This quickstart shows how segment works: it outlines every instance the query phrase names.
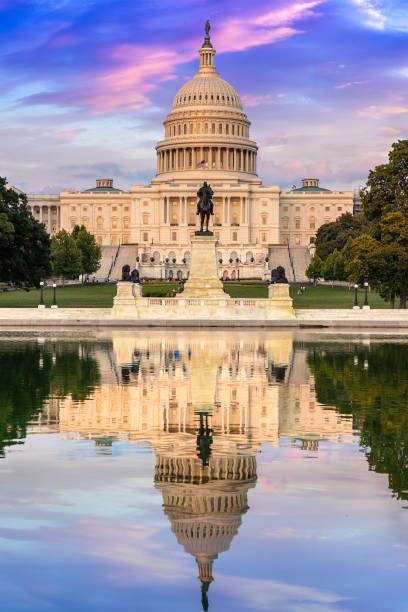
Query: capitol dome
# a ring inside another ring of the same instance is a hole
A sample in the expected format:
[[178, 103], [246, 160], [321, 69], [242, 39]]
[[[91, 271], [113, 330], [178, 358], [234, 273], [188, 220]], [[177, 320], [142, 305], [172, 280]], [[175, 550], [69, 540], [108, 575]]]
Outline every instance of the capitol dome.
[[249, 137], [250, 122], [244, 111], [241, 100], [235, 89], [216, 72], [214, 61], [216, 52], [212, 45], [209, 34], [209, 25], [207, 21], [205, 39], [199, 52], [200, 60], [199, 69], [195, 76], [181, 87], [175, 96], [171, 111], [164, 122], [165, 138], [157, 144], [157, 180], [179, 181], [183, 172], [183, 178], [200, 180], [198, 173], [211, 171], [213, 178], [232, 178], [230, 173], [234, 173], [234, 178], [243, 181], [253, 181], [256, 177], [256, 160], [258, 147]]
[[238, 109], [243, 111], [241, 100], [235, 89], [215, 72], [210, 76], [208, 75], [202, 76], [199, 71], [196, 76], [181, 87], [174, 100], [172, 109], [175, 110], [197, 106], [203, 106], [229, 107], [234, 110]]

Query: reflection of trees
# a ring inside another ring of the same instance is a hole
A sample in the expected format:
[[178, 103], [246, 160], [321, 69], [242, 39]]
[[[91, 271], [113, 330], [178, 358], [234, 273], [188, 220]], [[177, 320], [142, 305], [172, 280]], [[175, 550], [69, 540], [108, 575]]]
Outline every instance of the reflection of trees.
[[360, 442], [365, 451], [370, 468], [379, 473], [387, 473], [389, 477], [389, 485], [398, 499], [408, 500], [408, 345], [396, 344], [381, 344], [368, 347], [360, 346], [352, 346], [348, 347], [315, 345], [309, 348], [308, 363], [315, 377], [316, 392], [318, 401], [329, 406], [334, 406], [342, 413], [352, 414], [356, 426], [360, 431]]
[[20, 443], [25, 438], [27, 425], [41, 410], [46, 399], [50, 396], [62, 398], [70, 394], [74, 400], [81, 401], [86, 399], [99, 381], [99, 370], [97, 362], [88, 354], [84, 345], [75, 343], [41, 344], [30, 342], [11, 344], [7, 342], [0, 342], [0, 456], [4, 454], [4, 447]]

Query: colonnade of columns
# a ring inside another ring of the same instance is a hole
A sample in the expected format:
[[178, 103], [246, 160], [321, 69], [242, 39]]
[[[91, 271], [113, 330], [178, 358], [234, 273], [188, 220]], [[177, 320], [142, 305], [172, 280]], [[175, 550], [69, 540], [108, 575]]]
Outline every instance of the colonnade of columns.
[[54, 206], [40, 205], [34, 204], [27, 207], [33, 215], [40, 223], [44, 223], [49, 233], [54, 233], [59, 231], [61, 222], [61, 212], [59, 206]]
[[[215, 225], [248, 225], [250, 220], [249, 198], [242, 196], [218, 196], [214, 198], [214, 221]], [[197, 198], [184, 196], [179, 197], [164, 197], [163, 201], [162, 220], [163, 223], [173, 225], [186, 225], [190, 224], [190, 214], [194, 212], [194, 224], [195, 226]]]
[[247, 172], [252, 174], [256, 174], [256, 151], [243, 147], [209, 147], [201, 146], [199, 147], [174, 147], [161, 150], [157, 152], [157, 173], [194, 169], [204, 167], [208, 169], [238, 171]]

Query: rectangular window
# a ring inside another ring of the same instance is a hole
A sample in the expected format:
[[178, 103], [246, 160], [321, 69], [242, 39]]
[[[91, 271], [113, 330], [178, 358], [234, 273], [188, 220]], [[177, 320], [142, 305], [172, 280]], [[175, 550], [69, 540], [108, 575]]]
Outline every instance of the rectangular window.
[[148, 242], [148, 233], [144, 232], [146, 233], [143, 233], [143, 240], [144, 242]]

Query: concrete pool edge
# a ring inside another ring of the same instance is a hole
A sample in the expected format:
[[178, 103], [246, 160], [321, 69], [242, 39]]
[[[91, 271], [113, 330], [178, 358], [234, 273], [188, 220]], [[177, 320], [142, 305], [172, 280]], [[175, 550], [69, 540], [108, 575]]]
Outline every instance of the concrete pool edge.
[[0, 313], [0, 327], [29, 327], [33, 328], [50, 327], [58, 328], [69, 327], [116, 327], [137, 328], [148, 327], [171, 328], [209, 328], [214, 327], [233, 328], [343, 328], [408, 329], [408, 310], [400, 310], [374, 309], [370, 310], [326, 309], [296, 309], [294, 319], [278, 318], [273, 319], [207, 318], [151, 318], [138, 318], [130, 316], [124, 317], [115, 316], [110, 308], [67, 308], [53, 309], [15, 308], [1, 308]]

